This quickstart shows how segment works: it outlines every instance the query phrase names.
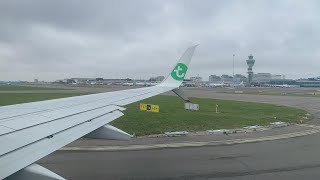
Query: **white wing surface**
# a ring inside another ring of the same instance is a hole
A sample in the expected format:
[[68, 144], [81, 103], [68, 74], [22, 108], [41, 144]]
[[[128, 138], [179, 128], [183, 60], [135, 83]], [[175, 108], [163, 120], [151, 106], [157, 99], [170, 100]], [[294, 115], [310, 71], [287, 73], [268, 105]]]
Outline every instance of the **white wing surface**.
[[[64, 179], [59, 176], [51, 172], [47, 173], [40, 167], [33, 163], [64, 146], [84, 136], [108, 139], [129, 139], [130, 135], [108, 124], [110, 122], [122, 116], [122, 111], [125, 110], [122, 106], [148, 98], [174, 89], [180, 86], [185, 76], [196, 46], [187, 49], [172, 71], [162, 83], [158, 85], [150, 87], [95, 94], [29, 103], [6, 106], [0, 107], [0, 179], [38, 179], [35, 177], [46, 177], [49, 179]], [[34, 176], [35, 173], [41, 174], [45, 176]]]

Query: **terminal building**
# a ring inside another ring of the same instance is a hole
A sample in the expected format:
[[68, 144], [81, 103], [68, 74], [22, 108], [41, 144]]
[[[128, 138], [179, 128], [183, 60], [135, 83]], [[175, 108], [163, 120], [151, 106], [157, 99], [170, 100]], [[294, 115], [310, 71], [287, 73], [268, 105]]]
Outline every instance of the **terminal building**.
[[268, 81], [272, 80], [272, 76], [271, 73], [258, 73], [253, 75], [253, 79], [252, 81], [261, 83], [270, 82]]
[[309, 78], [307, 79], [301, 79], [295, 80], [295, 84], [300, 86], [301, 87], [320, 87], [320, 79], [316, 78]]
[[233, 77], [228, 75], [222, 75], [221, 77], [221, 81], [226, 82], [226, 83], [229, 82], [233, 82]]
[[[267, 85], [271, 86], [280, 85], [287, 85], [299, 87], [320, 87], [320, 80], [312, 78], [307, 78], [309, 79], [301, 79], [295, 80], [291, 79], [272, 79], [268, 81], [262, 82], [263, 81], [259, 82], [257, 81], [253, 82], [254, 85], [261, 86]], [[283, 78], [283, 76], [281, 77]]]
[[239, 82], [237, 83], [243, 82], [247, 82], [247, 77], [243, 75], [239, 74], [235, 74], [234, 77], [227, 75], [218, 76], [216, 75], [210, 75], [209, 78], [209, 82]]
[[239, 82], [237, 83], [243, 82], [247, 82], [247, 77], [243, 75], [239, 74], [235, 74], [233, 80], [234, 78], [234, 82]]
[[221, 81], [221, 77], [216, 75], [210, 75], [209, 78], [209, 82], [220, 82]]
[[157, 77], [152, 77], [148, 80], [151, 81], [153, 81], [160, 82], [164, 80], [166, 78], [163, 76], [155, 76]]
[[196, 76], [194, 77], [190, 77], [190, 80], [193, 82], [202, 82], [202, 77]]

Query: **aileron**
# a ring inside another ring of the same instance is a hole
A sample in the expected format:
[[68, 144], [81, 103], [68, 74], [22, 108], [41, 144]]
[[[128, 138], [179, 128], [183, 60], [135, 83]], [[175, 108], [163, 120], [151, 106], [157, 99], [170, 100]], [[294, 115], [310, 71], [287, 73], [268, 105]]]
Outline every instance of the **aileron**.
[[30, 144], [41, 139], [60, 132], [66, 129], [71, 128], [80, 124], [96, 118], [101, 116], [108, 115], [110, 112], [118, 110], [120, 107], [112, 105], [110, 106], [90, 111], [72, 116], [66, 117], [58, 120], [54, 120], [46, 123], [40, 124], [31, 128], [26, 128], [18, 131], [14, 133], [10, 133], [0, 136], [0, 143], [3, 147], [0, 150], [0, 155], [4, 154], [17, 149], [20, 147]]

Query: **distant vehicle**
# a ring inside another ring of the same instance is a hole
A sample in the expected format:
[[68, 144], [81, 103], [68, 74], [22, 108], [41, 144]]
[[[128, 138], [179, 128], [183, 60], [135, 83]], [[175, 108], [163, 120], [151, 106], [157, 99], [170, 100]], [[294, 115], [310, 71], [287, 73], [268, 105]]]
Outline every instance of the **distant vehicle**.
[[183, 84], [183, 87], [196, 87], [196, 84], [194, 83], [187, 83]]
[[125, 86], [133, 86], [135, 84], [132, 82], [126, 82], [121, 85]]
[[146, 86], [154, 86], [160, 84], [160, 82], [146, 82]]
[[145, 82], [135, 82], [134, 85], [137, 86], [147, 86], [147, 83]]
[[273, 87], [286, 88], [292, 87], [290, 85], [284, 84], [282, 85], [273, 85]]

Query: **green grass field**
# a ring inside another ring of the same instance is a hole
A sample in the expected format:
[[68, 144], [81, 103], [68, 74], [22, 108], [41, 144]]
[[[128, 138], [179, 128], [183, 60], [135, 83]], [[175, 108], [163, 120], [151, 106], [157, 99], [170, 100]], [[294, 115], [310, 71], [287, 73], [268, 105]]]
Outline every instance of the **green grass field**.
[[[157, 96], [141, 101], [143, 103], [148, 103], [160, 105], [160, 112], [156, 113], [141, 111], [139, 109], [140, 102], [134, 103], [127, 106], [124, 112], [124, 116], [112, 122], [111, 124], [129, 133], [139, 135], [157, 134], [169, 131], [180, 131], [185, 130], [193, 132], [194, 131], [201, 131], [211, 129], [217, 129], [234, 128], [252, 125], [264, 125], [275, 121], [298, 122], [306, 113], [305, 111], [289, 107], [266, 104], [243, 102], [238, 101], [220, 100], [195, 98], [191, 98], [192, 102], [200, 104], [200, 111], [188, 111], [184, 110], [184, 102], [179, 98], [175, 96]], [[84, 94], [64, 93], [0, 93], [0, 106], [21, 103], [67, 97], [72, 96], [82, 95]], [[219, 104], [219, 113], [215, 113], [216, 104]]]
[[[253, 103], [236, 101], [220, 100], [195, 98], [191, 98], [192, 102], [196, 103], [200, 105], [200, 111], [188, 111], [184, 110], [184, 104], [182, 100], [174, 96], [156, 96], [140, 102], [160, 105], [160, 113], [156, 113], [141, 111], [139, 109], [139, 102], [127, 106], [127, 109], [124, 116], [112, 122], [113, 125], [127, 132], [138, 135], [155, 134], [162, 133], [166, 131], [181, 131], [185, 130], [190, 131], [199, 131], [213, 129], [235, 128], [253, 125], [265, 125], [275, 121], [298, 122], [306, 113], [305, 111], [289, 107], [258, 103]], [[220, 113], [215, 113], [216, 104], [218, 104]]]
[[23, 103], [38, 101], [53, 99], [68, 97], [73, 96], [83, 95], [85, 94], [77, 93], [0, 93], [0, 106], [16, 104]]
[[0, 85], [0, 91], [12, 91], [27, 90], [66, 90], [61, 88], [57, 88], [49, 87], [51, 88], [45, 87], [29, 86], [11, 85]]

